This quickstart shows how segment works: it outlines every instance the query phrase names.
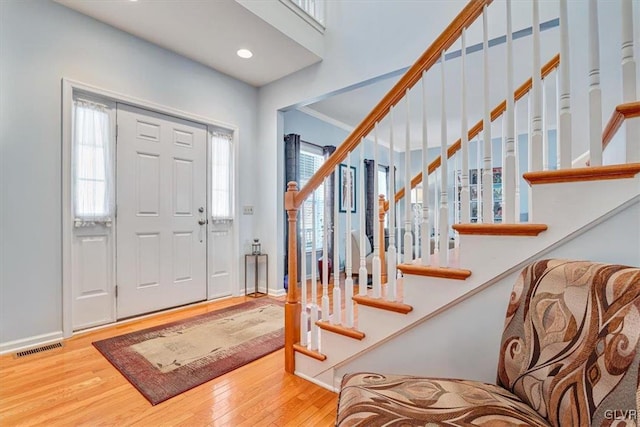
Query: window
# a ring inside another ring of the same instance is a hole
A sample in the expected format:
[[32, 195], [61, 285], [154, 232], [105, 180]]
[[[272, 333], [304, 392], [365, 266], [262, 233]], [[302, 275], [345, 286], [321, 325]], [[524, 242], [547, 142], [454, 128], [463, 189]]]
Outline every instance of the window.
[[[307, 251], [312, 249], [313, 224], [315, 219], [316, 240], [316, 249], [322, 249], [322, 245], [324, 222], [325, 191], [324, 184], [321, 184], [316, 191], [315, 204], [315, 218], [312, 216], [313, 196], [309, 196], [303, 205], [304, 225], [303, 235], [304, 237], [304, 244]], [[302, 145], [300, 152], [300, 188], [304, 187], [312, 176], [324, 162], [324, 158], [320, 150], [314, 150], [315, 147]]]
[[211, 216], [213, 220], [228, 221], [232, 220], [234, 215], [233, 206], [233, 182], [232, 178], [233, 168], [233, 143], [231, 134], [215, 132], [212, 137], [212, 147], [211, 151], [212, 155], [211, 192]]
[[100, 224], [110, 225], [112, 221], [113, 209], [113, 152], [110, 117], [110, 110], [107, 106], [81, 99], [75, 99], [73, 113], [73, 144], [72, 148], [73, 164], [74, 222], [76, 227], [89, 226]]

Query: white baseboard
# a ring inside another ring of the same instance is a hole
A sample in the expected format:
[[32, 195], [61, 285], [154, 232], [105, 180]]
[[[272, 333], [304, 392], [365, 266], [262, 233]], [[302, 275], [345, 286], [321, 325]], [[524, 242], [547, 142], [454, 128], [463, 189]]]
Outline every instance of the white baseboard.
[[42, 345], [44, 345], [63, 340], [63, 331], [56, 331], [50, 333], [38, 335], [17, 340], [4, 343], [0, 343], [0, 354], [10, 353]]
[[286, 296], [287, 292], [285, 289], [270, 289], [268, 293], [268, 295], [275, 297], [279, 297]]
[[308, 381], [321, 387], [333, 392], [338, 393], [340, 389], [337, 389], [333, 386], [327, 384], [318, 380], [315, 378], [310, 377], [298, 371], [293, 372], [295, 375]]

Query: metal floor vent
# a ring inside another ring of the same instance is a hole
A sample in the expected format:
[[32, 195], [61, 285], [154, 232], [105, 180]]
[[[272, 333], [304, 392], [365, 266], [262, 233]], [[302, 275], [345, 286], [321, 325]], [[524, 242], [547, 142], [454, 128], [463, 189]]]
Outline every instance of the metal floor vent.
[[59, 342], [57, 343], [51, 344], [22, 351], [16, 353], [14, 357], [19, 358], [38, 353], [51, 350], [58, 348], [62, 348], [63, 344]]

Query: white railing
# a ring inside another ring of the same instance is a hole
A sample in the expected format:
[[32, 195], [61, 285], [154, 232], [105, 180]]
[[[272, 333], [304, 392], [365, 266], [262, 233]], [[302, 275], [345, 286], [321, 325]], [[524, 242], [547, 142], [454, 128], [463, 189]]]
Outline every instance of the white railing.
[[280, 0], [286, 3], [287, 2], [294, 4], [298, 8], [308, 16], [323, 26], [325, 25], [324, 18], [324, 6], [325, 8], [324, 0]]
[[[520, 223], [520, 176], [527, 171], [520, 168], [520, 157], [523, 153], [518, 139], [517, 112], [527, 111], [528, 133], [528, 171], [571, 167], [571, 126], [572, 116], [569, 56], [569, 19], [566, 0], [559, 0], [560, 24], [557, 48], [561, 53], [560, 58], [541, 58], [541, 42], [539, 22], [538, 1], [532, 0], [532, 33], [533, 67], [529, 81], [514, 89], [514, 64], [516, 60], [512, 36], [511, 0], [506, 1], [506, 62], [489, 62], [488, 11], [486, 1], [482, 15], [483, 40], [482, 45], [483, 65], [482, 78], [483, 92], [482, 111], [469, 111], [467, 79], [469, 78], [466, 29], [472, 21], [459, 31], [462, 49], [460, 61], [462, 81], [450, 79], [452, 63], [445, 57], [452, 44], [438, 52], [440, 66], [420, 70], [410, 87], [402, 89], [402, 94], [361, 137], [359, 152], [341, 153], [340, 162], [356, 168], [356, 176], [346, 173], [344, 201], [338, 200], [338, 188], [341, 184], [339, 166], [333, 170], [335, 185], [333, 284], [328, 284], [327, 262], [323, 262], [322, 316], [318, 315], [316, 272], [311, 273], [311, 291], [307, 289], [304, 267], [302, 281], [301, 344], [312, 350], [322, 351], [316, 319], [348, 329], [357, 328], [357, 308], [353, 303], [355, 277], [358, 281], [358, 298], [365, 296], [382, 301], [402, 301], [397, 279], [397, 262], [426, 266], [451, 267], [452, 222]], [[379, 194], [377, 169], [381, 151], [378, 133], [388, 127], [390, 196], [388, 202], [388, 246], [380, 230], [377, 198], [373, 210], [373, 236], [365, 235], [364, 162], [365, 158], [364, 139], [372, 140], [374, 194]], [[598, 22], [596, 2], [591, 0], [588, 4], [591, 39], [589, 43], [589, 68], [581, 71], [588, 77], [589, 86], [582, 89], [589, 94], [588, 117], [576, 118], [590, 123], [591, 165], [602, 163], [602, 105], [599, 81], [599, 52], [601, 40], [595, 26]], [[622, 53], [621, 58], [624, 94], [619, 97], [621, 102], [636, 99], [636, 64], [633, 55], [633, 26], [630, 0], [622, 0]], [[411, 110], [421, 111], [421, 177], [411, 178]], [[449, 91], [456, 85], [461, 86], [460, 113], [461, 138], [453, 144], [448, 138]], [[505, 69], [503, 101], [491, 110], [489, 81], [497, 66]], [[428, 164], [428, 124], [438, 120], [441, 124], [439, 158]], [[403, 165], [395, 160], [398, 142], [397, 120], [401, 112], [406, 114]], [[492, 123], [500, 118], [504, 145], [501, 155], [493, 152]], [[353, 272], [351, 254], [353, 224], [358, 224], [359, 262], [359, 271]], [[415, 214], [410, 195], [417, 182], [421, 182], [421, 209]], [[440, 74], [440, 90], [434, 94], [427, 86], [428, 73]], [[440, 110], [436, 117], [429, 116], [427, 106], [440, 92]], [[552, 114], [556, 116], [557, 137], [555, 147], [548, 141]], [[396, 167], [403, 170], [398, 175], [404, 177], [403, 188], [394, 196], [396, 185]], [[627, 162], [637, 161], [640, 149], [627, 147]], [[372, 237], [374, 254], [369, 267], [364, 251]], [[418, 92], [422, 105], [408, 105], [412, 90]], [[333, 308], [329, 314], [328, 286], [333, 287]], [[472, 116], [483, 118], [470, 129], [467, 119]], [[360, 212], [352, 212], [351, 200], [357, 199]], [[323, 244], [323, 261], [329, 258], [325, 237]], [[339, 224], [344, 224], [344, 244], [339, 237]], [[345, 262], [344, 277], [339, 270], [341, 257]], [[629, 125], [626, 136], [638, 130]], [[367, 285], [369, 275], [373, 275], [370, 290]], [[459, 158], [455, 161], [452, 156], [459, 150]], [[346, 203], [345, 213], [337, 208]], [[315, 271], [316, 261], [314, 255], [311, 266]], [[558, 160], [550, 163], [551, 154]], [[554, 85], [556, 93], [548, 93]], [[579, 162], [587, 162], [584, 154]]]

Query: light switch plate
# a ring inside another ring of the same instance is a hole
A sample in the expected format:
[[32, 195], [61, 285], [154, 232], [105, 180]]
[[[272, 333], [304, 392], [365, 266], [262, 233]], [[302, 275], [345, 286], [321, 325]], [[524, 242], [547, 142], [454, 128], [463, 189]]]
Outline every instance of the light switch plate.
[[243, 209], [243, 214], [246, 215], [253, 215], [253, 206], [244, 206]]

